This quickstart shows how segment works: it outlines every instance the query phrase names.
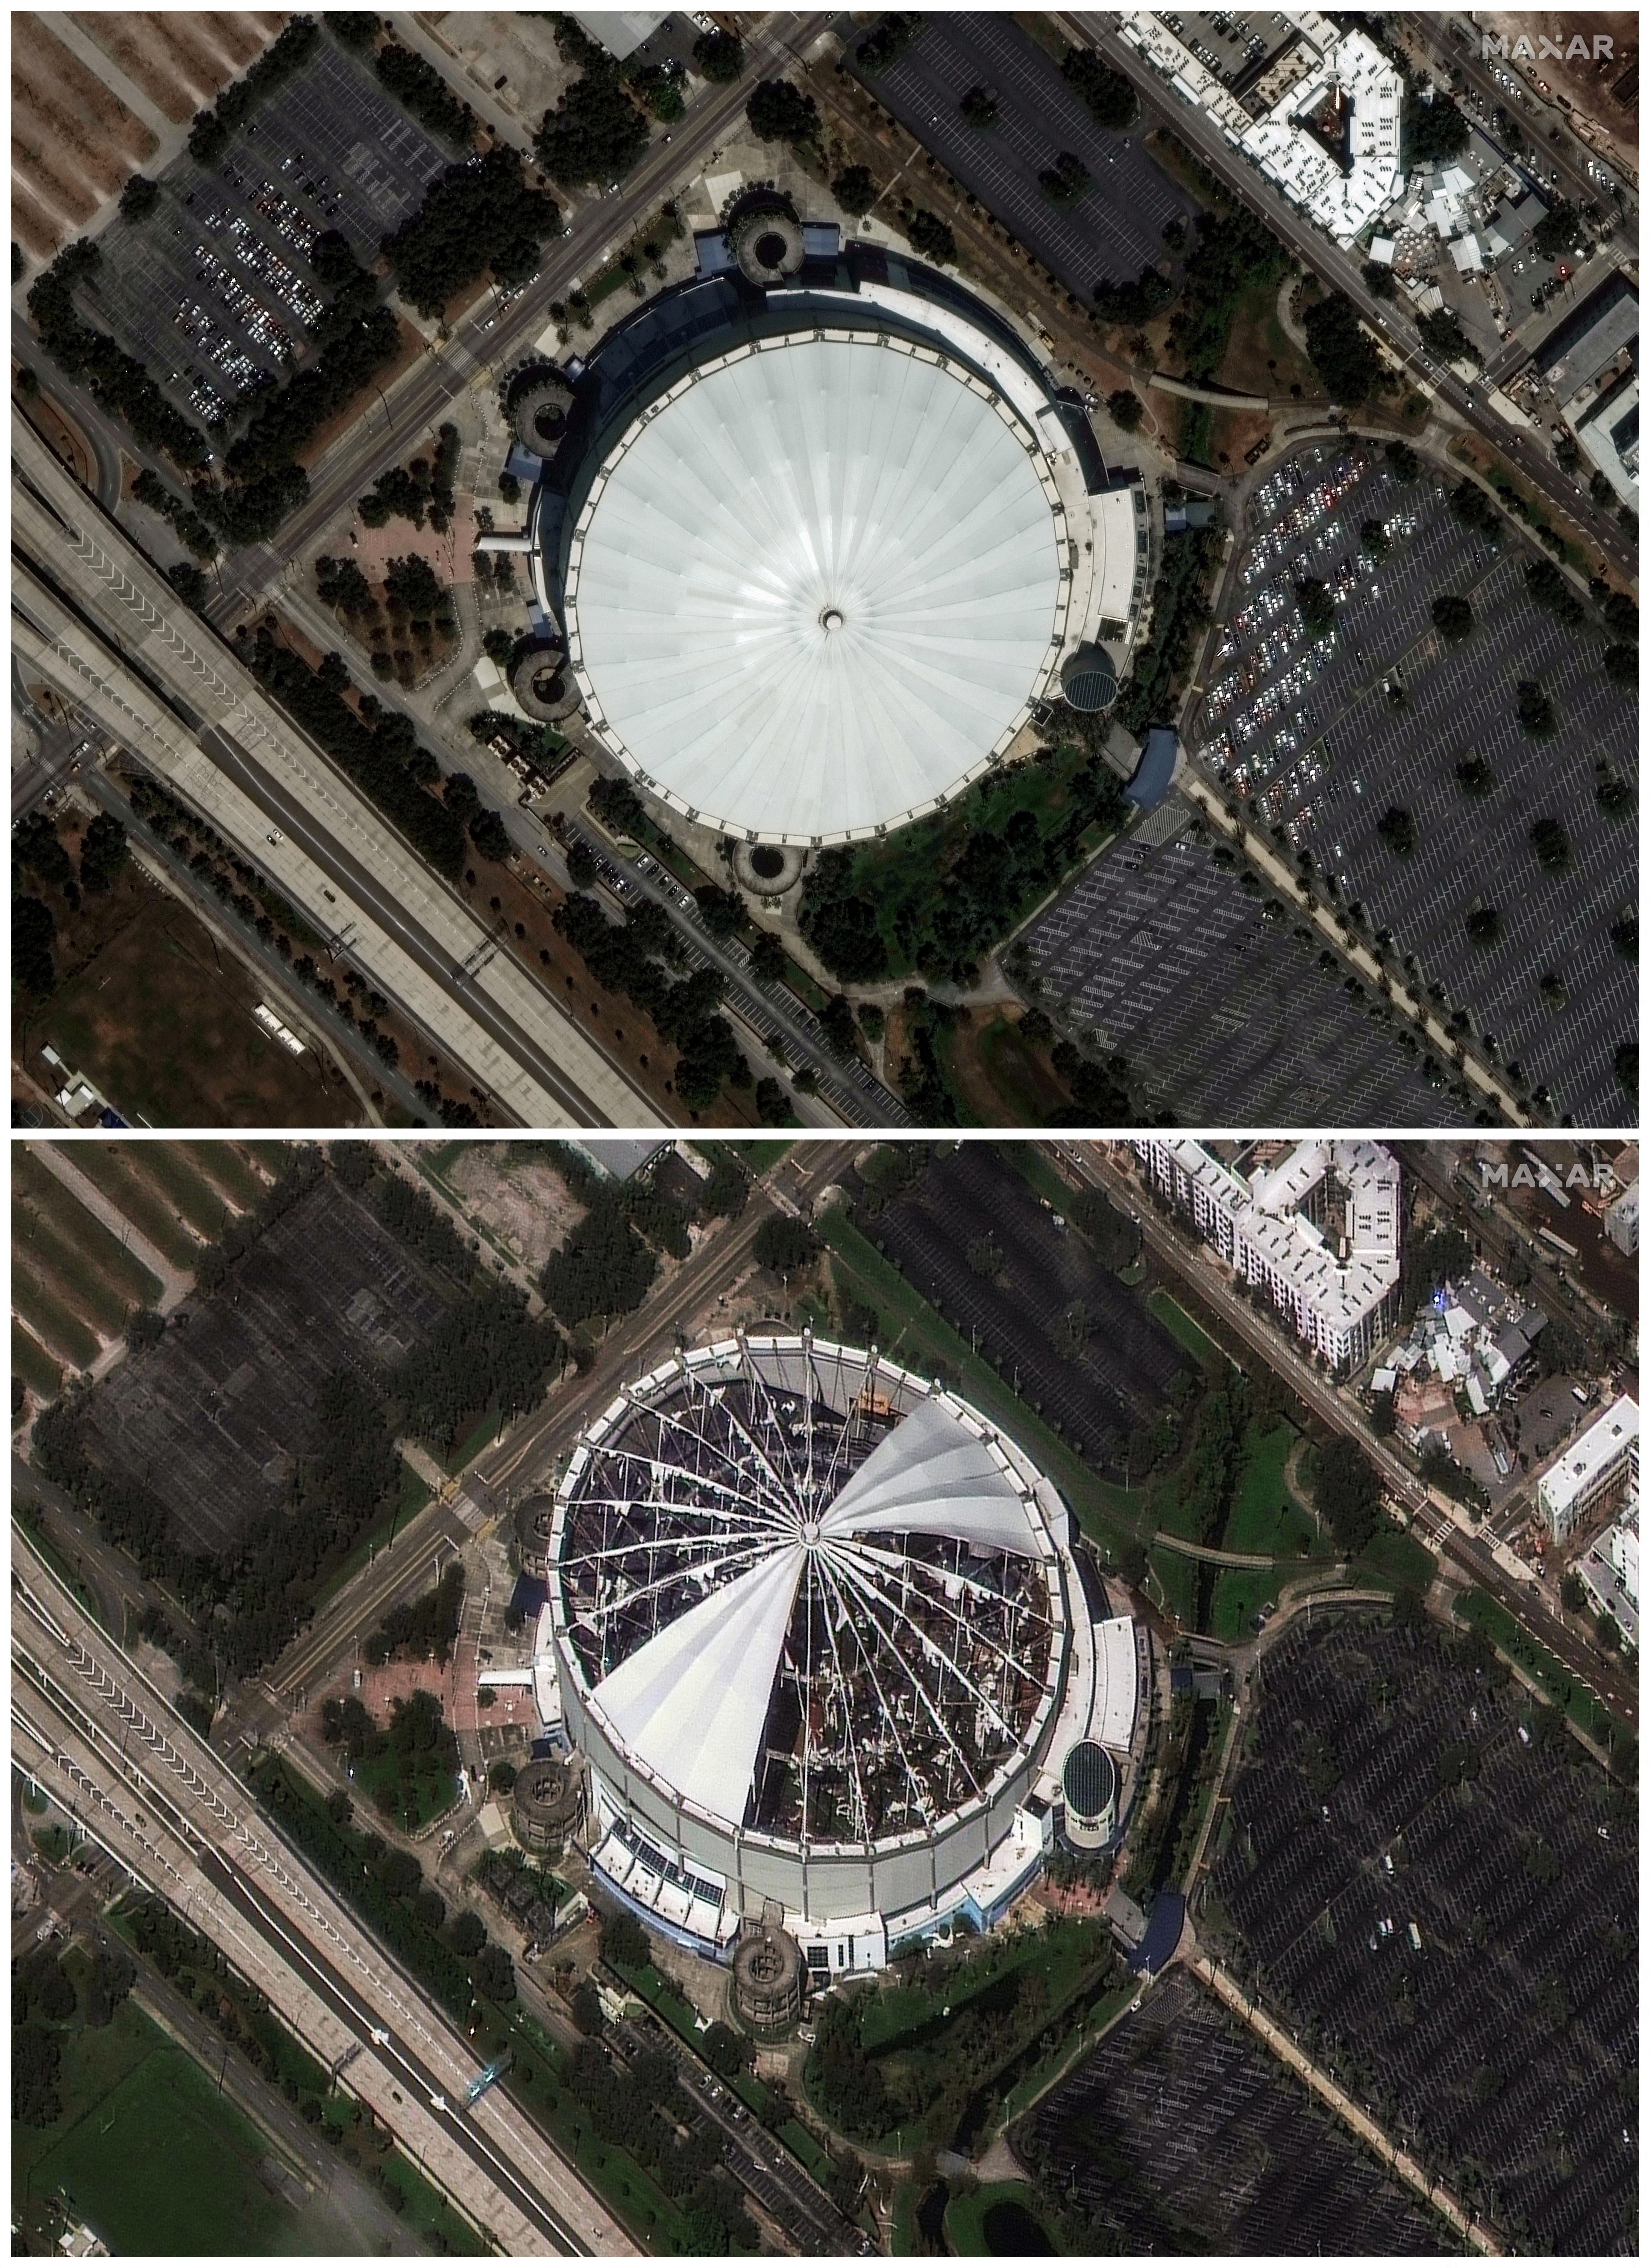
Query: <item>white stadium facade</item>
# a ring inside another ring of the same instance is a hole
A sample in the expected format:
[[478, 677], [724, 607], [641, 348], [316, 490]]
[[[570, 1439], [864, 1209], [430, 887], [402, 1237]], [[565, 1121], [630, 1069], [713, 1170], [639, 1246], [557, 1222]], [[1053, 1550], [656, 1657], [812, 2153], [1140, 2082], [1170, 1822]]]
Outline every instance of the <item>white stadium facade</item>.
[[[573, 406], [534, 498], [531, 527], [535, 596], [593, 740], [656, 802], [732, 838], [806, 849], [869, 839], [939, 809], [1007, 755], [1044, 701], [1060, 698], [1064, 663], [1109, 639], [1113, 676], [1120, 674], [1145, 590], [1144, 494], [1107, 475], [1077, 396], [1062, 393], [1026, 335], [976, 295], [922, 264], [812, 226], [797, 233], [796, 270], [759, 286], [729, 263], [723, 236], [697, 239], [710, 272], [659, 298], [567, 371]], [[802, 238], [831, 247], [802, 260]]]
[[684, 1945], [725, 1959], [745, 1922], [783, 1919], [816, 1977], [881, 1966], [891, 1948], [961, 1918], [987, 1930], [1032, 1883], [1063, 1826], [1062, 1766], [1079, 1743], [1102, 1742], [1129, 1784], [1139, 1689], [1135, 1626], [1091, 1606], [1063, 1498], [1021, 1449], [966, 1402], [876, 1354], [804, 1336], [737, 1337], [683, 1353], [628, 1388], [586, 1432], [562, 1477], [549, 1529], [547, 1610], [563, 1734], [588, 1771], [586, 1844], [599, 1884]]

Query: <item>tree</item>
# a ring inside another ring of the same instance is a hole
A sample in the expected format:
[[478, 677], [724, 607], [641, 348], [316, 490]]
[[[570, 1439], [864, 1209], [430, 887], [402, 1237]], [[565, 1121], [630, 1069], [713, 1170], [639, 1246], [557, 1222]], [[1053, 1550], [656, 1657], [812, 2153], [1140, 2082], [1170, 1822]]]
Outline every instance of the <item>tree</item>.
[[851, 217], [860, 217], [871, 211], [879, 193], [876, 183], [869, 169], [861, 164], [845, 168], [836, 176], [831, 184], [832, 194], [841, 210]]
[[754, 89], [747, 105], [747, 120], [756, 138], [765, 143], [781, 142], [798, 148], [817, 144], [820, 129], [820, 114], [815, 99], [783, 79], [764, 79]]
[[578, 65], [581, 76], [571, 83], [554, 112], [546, 112], [534, 145], [541, 164], [553, 178], [571, 187], [621, 180], [647, 150], [649, 124], [622, 84], [621, 66], [569, 16], [552, 18], [556, 45], [564, 58]]
[[1421, 316], [1418, 321], [1418, 329], [1424, 342], [1442, 362], [1452, 363], [1462, 359], [1481, 363], [1483, 358], [1470, 339], [1454, 313], [1447, 308], [1439, 308]]
[[1369, 261], [1362, 266], [1363, 280], [1372, 295], [1380, 299], [1392, 299], [1396, 298], [1396, 280], [1391, 265]]
[[503, 863], [508, 859], [511, 849], [509, 838], [499, 813], [490, 807], [480, 810], [469, 823], [468, 835], [479, 855], [490, 862]]
[[694, 895], [706, 928], [715, 937], [725, 938], [735, 935], [745, 925], [746, 915], [743, 900], [738, 894], [714, 884], [700, 886]]
[[478, 1992], [496, 2003], [507, 2004], [517, 1997], [514, 1966], [508, 1951], [496, 1944], [484, 1945], [475, 1959], [474, 1973]]
[[91, 821], [83, 838], [78, 877], [84, 888], [95, 895], [106, 895], [128, 857], [127, 833], [122, 822], [108, 813], [99, 813]]
[[907, 231], [913, 249], [924, 257], [940, 266], [954, 264], [956, 259], [955, 239], [949, 225], [938, 216], [924, 208], [916, 208], [910, 215]]
[[1406, 809], [1390, 806], [1377, 823], [1376, 834], [1394, 855], [1403, 858], [1411, 856], [1418, 842], [1418, 830], [1413, 814]]
[[1407, 444], [1400, 440], [1392, 440], [1384, 445], [1383, 455], [1393, 477], [1403, 484], [1410, 484], [1418, 477], [1421, 470], [1421, 461], [1416, 452]]
[[1041, 170], [1038, 176], [1039, 186], [1044, 197], [1058, 206], [1076, 203], [1092, 185], [1092, 174], [1076, 152], [1059, 151], [1050, 166]]
[[1318, 579], [1307, 578], [1294, 584], [1294, 592], [1305, 626], [1314, 637], [1322, 637], [1333, 632], [1336, 619], [1334, 601], [1325, 583]]
[[976, 131], [988, 131], [996, 125], [1000, 112], [998, 97], [982, 84], [976, 84], [969, 88], [960, 99], [959, 108], [965, 123]]
[[1576, 206], [1568, 200], [1559, 198], [1531, 231], [1531, 239], [1536, 250], [1546, 260], [1558, 260], [1575, 247], [1583, 234], [1582, 217]]
[[1493, 792], [1496, 783], [1495, 774], [1487, 759], [1475, 753], [1461, 760], [1455, 768], [1456, 779], [1463, 793], [1472, 799], [1483, 799]]
[[1614, 1053], [1613, 1066], [1617, 1081], [1625, 1094], [1636, 1103], [1638, 1093], [1637, 1071], [1639, 1048], [1635, 1042], [1624, 1042], [1617, 1046]]
[[1579, 1614], [1586, 1609], [1587, 1594], [1580, 1576], [1572, 1570], [1565, 1572], [1560, 1581], [1559, 1589], [1561, 1603], [1567, 1611]]
[[1473, 630], [1475, 618], [1470, 602], [1465, 598], [1451, 593], [1441, 595], [1432, 603], [1431, 615], [1435, 627], [1447, 640], [1456, 644], [1468, 637]]
[[758, 1264], [783, 1276], [793, 1273], [806, 1266], [820, 1249], [819, 1239], [806, 1223], [784, 1214], [774, 1214], [762, 1223], [753, 1241], [753, 1255]]
[[1608, 682], [1621, 688], [1636, 690], [1639, 674], [1637, 646], [1627, 643], [1614, 643], [1606, 647], [1602, 659], [1603, 670]]
[[1092, 49], [1068, 48], [1061, 65], [1063, 75], [1086, 103], [1097, 124], [1112, 132], [1125, 132], [1138, 114], [1138, 101], [1132, 84], [1126, 76], [1107, 66]]
[[454, 1951], [466, 1959], [473, 1958], [487, 1942], [485, 1929], [478, 1916], [472, 1911], [466, 1909], [456, 1913], [448, 1926], [448, 1939]]
[[777, 1079], [768, 1076], [757, 1081], [754, 1100], [759, 1120], [762, 1123], [777, 1126], [795, 1123], [794, 1114], [784, 1089]]
[[1449, 96], [1427, 82], [1405, 94], [1402, 111], [1405, 167], [1459, 155], [1467, 146], [1470, 132], [1470, 121]]
[[1612, 922], [1609, 933], [1612, 949], [1618, 957], [1632, 961], [1637, 961], [1638, 921], [1636, 912], [1627, 911], [1618, 915]]
[[1490, 950], [1499, 943], [1502, 935], [1503, 926], [1499, 910], [1492, 906], [1482, 905], [1469, 910], [1465, 923], [1467, 933], [1473, 943], [1482, 950]]
[[134, 1352], [141, 1351], [158, 1343], [165, 1331], [165, 1320], [157, 1310], [147, 1307], [139, 1307], [133, 1310], [128, 1319], [124, 1334], [129, 1346]]
[[1378, 563], [1389, 556], [1390, 542], [1385, 522], [1373, 518], [1365, 520], [1360, 526], [1360, 547], [1365, 553]]
[[603, 2021], [600, 2002], [594, 1988], [587, 1982], [579, 1985], [572, 1994], [570, 2004], [571, 2011], [576, 2026], [586, 2039], [593, 2039], [600, 2034]]
[[127, 181], [121, 195], [118, 210], [122, 217], [132, 222], [140, 221], [152, 210], [159, 199], [159, 187], [154, 180], [135, 173]]
[[700, 33], [695, 40], [691, 53], [695, 65], [706, 79], [716, 84], [729, 84], [740, 78], [746, 66], [743, 42], [737, 35], [718, 29], [709, 29]]
[[1315, 1497], [1317, 1508], [1340, 1549], [1349, 1556], [1363, 1550], [1374, 1538], [1380, 1521], [1380, 1491], [1376, 1473], [1359, 1445], [1346, 1435], [1337, 1434], [1319, 1450]]
[[1307, 308], [1303, 320], [1310, 357], [1329, 393], [1339, 403], [1363, 403], [1378, 387], [1381, 370], [1373, 346], [1364, 333], [1352, 303], [1342, 292], [1330, 292]]
[[1552, 562], [1546, 560], [1527, 562], [1522, 572], [1527, 591], [1533, 601], [1553, 614], [1562, 625], [1571, 628], [1578, 626], [1587, 618], [1583, 602]]
[[784, 982], [788, 963], [783, 943], [775, 932], [758, 927], [750, 946], [750, 961], [755, 976], [765, 982]]
[[1534, 681], [1520, 681], [1517, 687], [1516, 711], [1519, 724], [1527, 734], [1538, 738], [1551, 737], [1556, 730], [1556, 716], [1550, 698], [1539, 683]]
[[879, 926], [877, 909], [871, 897], [853, 887], [854, 853], [843, 848], [823, 851], [804, 884], [798, 923], [810, 946], [845, 984], [870, 983], [887, 973], [889, 949]]
[[1602, 611], [1606, 629], [1617, 638], [1635, 641], [1639, 638], [1639, 608], [1627, 593], [1612, 589], [1602, 601]]
[[1141, 424], [1144, 415], [1144, 405], [1131, 388], [1123, 388], [1113, 393], [1107, 397], [1107, 409], [1113, 420], [1123, 431], [1133, 431]]
[[1529, 830], [1528, 841], [1543, 871], [1553, 875], [1562, 875], [1569, 871], [1572, 862], [1572, 850], [1566, 829], [1559, 819], [1551, 816], [1544, 816], [1533, 823]]
[[646, 1969], [652, 1962], [652, 1950], [645, 1929], [635, 1916], [622, 1908], [602, 1917], [600, 1943], [601, 1958], [619, 1967], [637, 1970]]
[[30, 895], [13, 895], [11, 910], [11, 973], [14, 984], [25, 992], [41, 998], [52, 991], [56, 979], [52, 947], [56, 933], [55, 918], [44, 900]]

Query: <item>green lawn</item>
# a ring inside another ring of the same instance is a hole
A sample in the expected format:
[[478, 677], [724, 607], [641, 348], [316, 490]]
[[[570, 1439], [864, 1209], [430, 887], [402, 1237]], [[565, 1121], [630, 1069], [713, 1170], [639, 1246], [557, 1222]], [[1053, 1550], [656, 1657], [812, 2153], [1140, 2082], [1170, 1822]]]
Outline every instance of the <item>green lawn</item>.
[[1565, 1668], [1562, 1663], [1525, 1630], [1508, 1611], [1487, 1594], [1475, 1588], [1465, 1591], [1455, 1602], [1456, 1619], [1483, 1631], [1499, 1652], [1534, 1678], [1581, 1732], [1602, 1746], [1632, 1743], [1636, 1749], [1636, 1735], [1613, 1718], [1613, 1714]]
[[1357, 1575], [1390, 1581], [1402, 1587], [1424, 1592], [1429, 1587], [1437, 1569], [1437, 1559], [1414, 1534], [1390, 1527], [1381, 1529], [1353, 1565]]
[[110, 1335], [119, 1333], [131, 1307], [154, 1305], [161, 1295], [161, 1283], [85, 1207], [43, 1163], [25, 1146], [14, 1153], [12, 1170], [13, 1233], [15, 1241], [54, 1272], [68, 1297], [90, 1321]]
[[[1059, 2250], [1041, 2218], [1036, 2192], [1023, 2182], [1013, 2180], [983, 2184], [970, 2194], [952, 2196], [945, 2214], [945, 2234], [952, 2252], [961, 2257], [1009, 2257], [1020, 2255], [1030, 2242], [1024, 2225], [1028, 2222], [1047, 2239], [1046, 2250], [1051, 2253]], [[1001, 2240], [995, 2247], [988, 2239], [985, 2223], [993, 2208], [1017, 2208], [1005, 2231], [998, 2231]]]
[[1254, 1636], [1253, 1616], [1260, 1608], [1275, 1601], [1283, 1570], [1224, 1568], [1217, 1575], [1212, 1596], [1210, 1616], [1210, 1635], [1228, 1644]]
[[12, 1290], [14, 1310], [25, 1316], [49, 1347], [76, 1370], [90, 1369], [101, 1346], [98, 1336], [26, 1263], [20, 1254], [14, 1249], [12, 1266]]
[[1042, 1053], [1025, 1041], [1018, 1023], [999, 1013], [981, 1031], [976, 1042], [976, 1057], [993, 1090], [1007, 1108], [992, 1120], [1034, 1125], [1049, 1123], [1051, 1111], [1065, 1100], [1064, 1089]]
[[1148, 1552], [1148, 1566], [1165, 1612], [1188, 1630], [1196, 1629], [1198, 1562], [1178, 1553], [1157, 1546]]
[[173, 1267], [187, 1271], [192, 1270], [200, 1249], [159, 1189], [149, 1162], [163, 1145], [156, 1144], [92, 1144], [77, 1145], [71, 1162], [118, 1210]]
[[1168, 1292], [1159, 1289], [1148, 1295], [1147, 1306], [1163, 1326], [1200, 1364], [1216, 1370], [1225, 1366], [1226, 1359], [1222, 1351]]
[[64, 2029], [61, 2090], [64, 2117], [43, 2132], [13, 2124], [13, 2213], [24, 2199], [61, 2191], [76, 2217], [86, 2220], [115, 2254], [225, 2256], [300, 2250], [300, 2216], [269, 2191], [256, 2171], [269, 2146], [206, 2073], [128, 2000], [103, 2030]]
[[1222, 1540], [1222, 1548], [1232, 1551], [1263, 1553], [1287, 1558], [1302, 1556], [1301, 1544], [1312, 1545], [1318, 1535], [1312, 1517], [1287, 1486], [1285, 1476], [1287, 1460], [1299, 1437], [1293, 1427], [1281, 1418], [1264, 1432], [1251, 1425], [1246, 1442], [1246, 1460]]
[[376, 1811], [381, 1808], [380, 1798], [394, 1804], [395, 1822], [412, 1834], [451, 1808], [458, 1794], [454, 1772], [440, 1768], [432, 1753], [413, 1760], [424, 1768], [402, 1776], [401, 1756], [392, 1749], [374, 1758], [355, 1758], [350, 1789], [364, 1814], [369, 1801]]
[[401, 1483], [395, 1507], [359, 1539], [347, 1558], [328, 1578], [316, 1597], [316, 1610], [326, 1604], [395, 1534], [431, 1500], [432, 1491], [403, 1459], [401, 1465]]
[[51, 1357], [31, 1333], [24, 1329], [14, 1314], [11, 1328], [11, 1365], [13, 1375], [21, 1378], [42, 1401], [54, 1400], [62, 1390], [63, 1373], [60, 1365]]
[[920, 1369], [924, 1356], [946, 1360], [961, 1374], [964, 1396], [1013, 1435], [1055, 1480], [1085, 1532], [1111, 1551], [1139, 1528], [1147, 1514], [1145, 1491], [1126, 1490], [1093, 1472], [1012, 1390], [855, 1226], [843, 1208], [833, 1208], [814, 1225], [835, 1260], [893, 1327], [884, 1351], [889, 1359]]
[[[219, 1191], [187, 1153], [187, 1145], [167, 1141], [137, 1145], [136, 1170], [153, 1182], [185, 1221], [205, 1240], [215, 1241], [220, 1239], [231, 1213], [227, 1195]], [[225, 1145], [197, 1145], [223, 1151]]]

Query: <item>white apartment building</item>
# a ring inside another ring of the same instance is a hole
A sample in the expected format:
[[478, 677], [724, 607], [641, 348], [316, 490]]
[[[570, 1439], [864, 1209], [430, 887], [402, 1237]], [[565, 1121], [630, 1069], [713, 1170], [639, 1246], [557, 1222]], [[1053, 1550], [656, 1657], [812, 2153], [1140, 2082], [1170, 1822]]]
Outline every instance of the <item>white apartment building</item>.
[[1261, 1284], [1299, 1336], [1322, 1354], [1332, 1368], [1354, 1367], [1371, 1352], [1396, 1317], [1401, 1255], [1401, 1186], [1399, 1164], [1390, 1152], [1371, 1141], [1302, 1142], [1275, 1163], [1247, 1174], [1193, 1139], [1156, 1135], [1136, 1138], [1131, 1143], [1155, 1182], [1248, 1284]]
[[1563, 1542], [1620, 1487], [1637, 1489], [1639, 1444], [1639, 1409], [1632, 1398], [1624, 1396], [1586, 1429], [1540, 1478], [1537, 1494], [1539, 1513], [1556, 1543]]
[[1362, 31], [1343, 30], [1321, 11], [1280, 11], [1295, 29], [1298, 65], [1279, 98], [1257, 117], [1199, 60], [1158, 12], [1131, 11], [1119, 18], [1120, 33], [1166, 77], [1182, 99], [1207, 114], [1230, 143], [1241, 149], [1313, 223], [1347, 247], [1387, 209], [1403, 187], [1400, 159], [1403, 82], [1396, 66]]

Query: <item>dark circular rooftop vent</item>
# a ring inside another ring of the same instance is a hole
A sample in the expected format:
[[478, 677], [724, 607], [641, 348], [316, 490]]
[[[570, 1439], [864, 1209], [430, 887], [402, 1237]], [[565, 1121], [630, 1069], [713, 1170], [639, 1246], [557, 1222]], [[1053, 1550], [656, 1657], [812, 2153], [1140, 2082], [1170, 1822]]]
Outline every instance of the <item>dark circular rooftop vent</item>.
[[1098, 1742], [1087, 1738], [1076, 1742], [1066, 1756], [1061, 1775], [1068, 1811], [1082, 1821], [1102, 1819], [1116, 1801], [1117, 1785], [1116, 1768], [1111, 1757]]
[[1117, 698], [1118, 686], [1116, 666], [1108, 652], [1098, 645], [1086, 644], [1069, 656], [1062, 667], [1061, 681], [1062, 693], [1068, 705], [1084, 714], [1107, 711]]

